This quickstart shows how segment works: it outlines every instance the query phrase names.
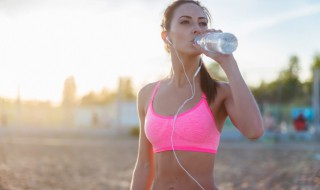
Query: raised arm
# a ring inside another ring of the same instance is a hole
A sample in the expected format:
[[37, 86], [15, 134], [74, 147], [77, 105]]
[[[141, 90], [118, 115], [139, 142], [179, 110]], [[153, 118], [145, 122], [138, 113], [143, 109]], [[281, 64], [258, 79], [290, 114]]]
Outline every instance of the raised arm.
[[241, 133], [249, 139], [257, 139], [262, 136], [264, 132], [261, 115], [259, 109], [253, 96], [240, 73], [237, 63], [233, 56], [234, 55], [221, 55], [217, 60], [220, 65], [225, 72], [229, 81], [229, 83], [225, 85], [224, 90], [226, 94], [226, 98], [224, 102], [225, 107], [228, 114], [233, 124], [239, 129]]
[[[198, 49], [207, 56], [213, 59], [219, 64], [226, 74], [229, 82], [222, 85], [222, 88], [224, 96], [224, 106], [227, 114], [230, 118], [232, 122], [240, 131], [243, 135], [250, 139], [256, 139], [262, 136], [264, 132], [261, 115], [259, 109], [253, 96], [240, 73], [237, 63], [232, 54], [228, 55], [207, 51], [202, 48], [198, 45], [194, 43], [194, 47]], [[221, 30], [210, 29], [200, 32], [221, 32]]]
[[145, 120], [147, 100], [149, 100], [148, 94], [149, 95], [150, 95], [148, 86], [142, 88], [138, 94], [138, 109], [137, 107], [140, 123], [139, 146], [137, 159], [132, 178], [130, 190], [149, 190], [151, 187], [154, 175], [153, 156], [152, 146], [146, 137], [144, 131]]

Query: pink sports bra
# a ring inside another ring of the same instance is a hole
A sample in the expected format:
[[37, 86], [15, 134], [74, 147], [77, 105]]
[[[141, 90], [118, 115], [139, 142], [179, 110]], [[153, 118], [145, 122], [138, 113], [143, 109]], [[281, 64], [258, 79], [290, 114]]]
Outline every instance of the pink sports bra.
[[[175, 126], [173, 136], [173, 140], [174, 150], [194, 151], [201, 152], [205, 152], [214, 154], [217, 153], [218, 148], [220, 139], [220, 133], [217, 128], [215, 120], [207, 103], [205, 94], [203, 92], [200, 102], [195, 106], [191, 109], [184, 112], [178, 115], [175, 122]], [[153, 146], [153, 150], [155, 153], [172, 150], [171, 139], [172, 129], [174, 116], [165, 116], [155, 113], [153, 106], [153, 100], [157, 90], [160, 83], [159, 81], [155, 87], [153, 91], [151, 99], [149, 103], [145, 121], [145, 133], [148, 139]]]

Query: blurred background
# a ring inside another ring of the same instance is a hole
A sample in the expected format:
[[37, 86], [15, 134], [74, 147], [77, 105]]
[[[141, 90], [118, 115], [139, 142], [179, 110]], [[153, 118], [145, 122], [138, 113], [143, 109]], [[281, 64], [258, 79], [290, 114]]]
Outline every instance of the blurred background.
[[[158, 80], [168, 75], [170, 70], [170, 57], [164, 50], [160, 27], [163, 11], [172, 0], [155, 1], [139, 0], [122, 0], [118, 1], [104, 0], [0, 0], [0, 189], [129, 189], [131, 177], [136, 159], [138, 145], [139, 123], [136, 110], [136, 95], [140, 88], [148, 83]], [[202, 0], [203, 5], [207, 7], [213, 16], [211, 27], [235, 34], [240, 45], [234, 54], [238, 62], [242, 75], [255, 96], [264, 119], [266, 133], [260, 140], [253, 142], [246, 140], [235, 128], [228, 119], [221, 136], [220, 152], [217, 156], [215, 171], [218, 186], [225, 189], [320, 189], [320, 128], [319, 124], [320, 38], [320, 2], [316, 0], [282, 1], [261, 1], [257, 0], [235, 1]], [[218, 65], [208, 58], [204, 57], [205, 64], [214, 78], [227, 81], [225, 75]], [[244, 171], [249, 175], [243, 176]]]

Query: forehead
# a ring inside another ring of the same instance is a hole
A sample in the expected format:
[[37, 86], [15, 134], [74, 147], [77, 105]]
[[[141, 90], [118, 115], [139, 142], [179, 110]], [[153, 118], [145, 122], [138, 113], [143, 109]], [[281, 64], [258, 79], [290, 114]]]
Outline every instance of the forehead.
[[195, 4], [191, 3], [186, 3], [181, 5], [176, 9], [174, 13], [173, 20], [177, 20], [178, 19], [182, 16], [189, 16], [193, 18], [203, 17], [207, 18], [207, 16], [202, 9], [202, 8]]

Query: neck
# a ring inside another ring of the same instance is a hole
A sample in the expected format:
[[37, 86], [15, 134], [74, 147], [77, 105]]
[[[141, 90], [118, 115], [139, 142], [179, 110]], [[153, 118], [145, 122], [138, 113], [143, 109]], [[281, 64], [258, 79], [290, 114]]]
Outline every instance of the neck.
[[[192, 56], [180, 55], [179, 53], [179, 58], [174, 52], [171, 56], [172, 66], [172, 70], [171, 83], [179, 87], [182, 87], [186, 85], [190, 85], [185, 75], [185, 73], [186, 73], [189, 79], [189, 80], [191, 84], [195, 73], [199, 66], [200, 61], [200, 57], [198, 56]], [[196, 84], [197, 83], [199, 79], [199, 72], [195, 79]], [[183, 68], [184, 65], [184, 70]]]

